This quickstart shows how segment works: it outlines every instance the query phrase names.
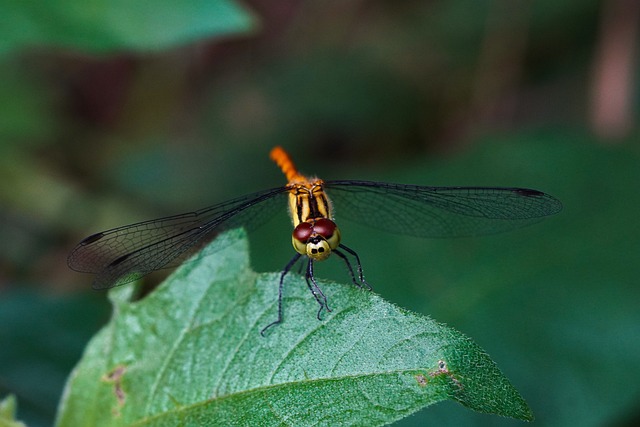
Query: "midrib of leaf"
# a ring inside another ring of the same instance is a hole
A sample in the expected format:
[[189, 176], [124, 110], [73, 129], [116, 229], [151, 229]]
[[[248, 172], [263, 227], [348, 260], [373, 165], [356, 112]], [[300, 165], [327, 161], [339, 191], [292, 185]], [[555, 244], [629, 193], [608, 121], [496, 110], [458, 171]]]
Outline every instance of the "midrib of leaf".
[[219, 395], [213, 398], [190, 404], [185, 405], [175, 409], [169, 410], [143, 418], [130, 424], [130, 427], [148, 425], [153, 425], [153, 423], [171, 415], [189, 411], [212, 404], [219, 403], [232, 399], [268, 391], [283, 389], [290, 387], [294, 388], [300, 385], [316, 384], [328, 382], [334, 382], [348, 380], [354, 380], [364, 378], [375, 378], [384, 375], [423, 373], [427, 368], [422, 369], [404, 369], [381, 371], [371, 373], [352, 375], [345, 375], [338, 377], [321, 377], [260, 386], [223, 395]]

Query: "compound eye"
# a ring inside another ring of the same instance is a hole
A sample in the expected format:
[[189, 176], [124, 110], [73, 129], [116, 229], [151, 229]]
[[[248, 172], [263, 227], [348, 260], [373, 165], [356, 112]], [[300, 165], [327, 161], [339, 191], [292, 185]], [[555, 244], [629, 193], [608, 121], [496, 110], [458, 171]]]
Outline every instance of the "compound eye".
[[313, 232], [313, 226], [309, 223], [305, 222], [301, 222], [293, 231], [293, 238], [298, 241], [302, 243], [306, 243], [311, 236]]
[[324, 218], [316, 220], [313, 226], [313, 231], [327, 239], [331, 238], [334, 233], [336, 229], [336, 224], [331, 220]]

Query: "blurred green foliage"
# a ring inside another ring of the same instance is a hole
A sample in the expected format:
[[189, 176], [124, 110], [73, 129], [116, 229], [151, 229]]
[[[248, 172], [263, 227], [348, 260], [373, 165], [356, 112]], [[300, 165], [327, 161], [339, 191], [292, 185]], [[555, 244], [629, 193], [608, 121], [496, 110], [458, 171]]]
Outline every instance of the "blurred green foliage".
[[60, 0], [53, 2], [40, 2], [32, 0], [17, 1], [5, 0], [1, 3], [7, 21], [0, 29], [0, 52], [12, 52], [39, 46], [56, 46], [89, 51], [93, 53], [103, 53], [127, 51], [144, 51], [166, 49], [205, 37], [219, 37], [248, 29], [253, 26], [252, 17], [236, 2], [229, 0], [175, 0], [171, 2], [161, 2], [145, 0], [133, 2], [122, 0], [93, 0], [86, 2], [75, 0]]
[[[303, 172], [334, 178], [357, 178], [435, 185], [501, 185], [539, 188], [560, 198], [566, 207], [558, 217], [512, 233], [478, 239], [423, 240], [383, 235], [356, 225], [342, 224], [344, 242], [360, 252], [367, 277], [381, 295], [403, 307], [428, 314], [474, 338], [490, 354], [529, 403], [540, 425], [635, 425], [640, 415], [638, 377], [637, 243], [640, 239], [637, 214], [640, 210], [637, 126], [620, 140], [594, 137], [589, 117], [591, 80], [603, 1], [501, 1], [311, 2], [210, 2], [138, 2], [135, 11], [123, 3], [67, 1], [49, 5], [1, 0], [4, 18], [0, 64], [0, 359], [0, 397], [12, 392], [18, 397], [18, 418], [34, 426], [51, 424], [65, 377], [89, 337], [107, 317], [105, 295], [89, 294], [90, 277], [67, 271], [65, 255], [86, 234], [123, 224], [189, 210], [284, 182], [266, 155], [276, 142], [289, 150]], [[251, 262], [258, 271], [278, 271], [290, 257], [289, 228], [284, 210], [278, 222], [252, 233]], [[454, 405], [439, 404], [397, 425], [516, 425], [513, 421], [476, 414]], [[340, 265], [330, 261], [317, 269], [320, 275], [345, 281]], [[638, 100], [637, 87], [630, 87], [634, 108]]]
[[14, 395], [9, 395], [0, 400], [0, 425], [4, 427], [25, 427], [25, 424], [15, 420], [16, 410], [16, 400]]

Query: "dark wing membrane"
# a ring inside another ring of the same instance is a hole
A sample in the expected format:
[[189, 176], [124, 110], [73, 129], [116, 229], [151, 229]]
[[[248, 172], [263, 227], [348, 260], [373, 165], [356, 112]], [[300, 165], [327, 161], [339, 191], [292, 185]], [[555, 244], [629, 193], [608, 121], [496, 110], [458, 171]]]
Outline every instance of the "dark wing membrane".
[[99, 289], [114, 287], [133, 281], [151, 272], [174, 264], [175, 260], [182, 259], [224, 230], [239, 226], [253, 228], [267, 221], [279, 210], [285, 211], [286, 204], [281, 196], [286, 195], [286, 187], [271, 189], [234, 199], [193, 212], [146, 221], [120, 227], [94, 234], [86, 238], [75, 247], [68, 258], [68, 264], [73, 270], [97, 274], [92, 287]]
[[325, 188], [328, 196], [333, 202], [335, 215], [337, 220], [344, 218], [379, 229], [395, 233], [423, 237], [458, 237], [497, 233], [537, 222], [542, 218], [559, 212], [563, 206], [558, 200], [551, 196], [536, 190], [518, 188], [482, 187], [433, 187], [363, 181], [326, 181]]

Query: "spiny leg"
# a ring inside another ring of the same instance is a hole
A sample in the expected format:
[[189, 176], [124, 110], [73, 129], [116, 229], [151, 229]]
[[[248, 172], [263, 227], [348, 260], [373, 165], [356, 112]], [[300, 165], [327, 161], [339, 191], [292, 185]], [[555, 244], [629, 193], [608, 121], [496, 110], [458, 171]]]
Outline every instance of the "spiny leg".
[[260, 331], [260, 334], [264, 337], [265, 332], [271, 327], [276, 325], [282, 322], [283, 316], [283, 304], [282, 306], [283, 298], [283, 292], [284, 278], [290, 270], [300, 258], [302, 254], [296, 254], [288, 263], [283, 270], [280, 277], [278, 295], [278, 315], [277, 319], [269, 324]]
[[322, 320], [320, 316], [323, 308], [326, 308], [327, 312], [331, 312], [331, 310], [328, 306], [327, 299], [319, 287], [315, 279], [313, 269], [313, 260], [309, 257], [307, 268], [307, 273], [305, 277], [309, 290], [311, 291], [320, 306], [317, 315], [318, 320]]
[[[356, 260], [358, 275], [361, 283], [370, 290], [372, 290], [371, 286], [364, 278], [363, 271], [360, 259], [358, 255], [355, 251], [344, 245], [340, 243], [339, 247], [347, 252], [353, 256]], [[343, 258], [347, 264], [351, 272], [353, 278], [353, 271], [351, 266], [346, 257], [338, 251], [339, 256]]]
[[311, 281], [309, 277], [305, 275], [305, 278], [308, 288], [322, 309], [326, 304], [326, 298], [319, 288], [314, 284]]
[[345, 263], [347, 267], [352, 280], [352, 283], [356, 286], [362, 289], [362, 285], [357, 280], [352, 266], [346, 255], [336, 249], [335, 249], [331, 252], [334, 253], [342, 259]]

